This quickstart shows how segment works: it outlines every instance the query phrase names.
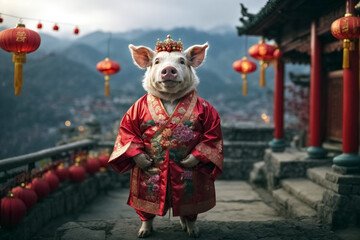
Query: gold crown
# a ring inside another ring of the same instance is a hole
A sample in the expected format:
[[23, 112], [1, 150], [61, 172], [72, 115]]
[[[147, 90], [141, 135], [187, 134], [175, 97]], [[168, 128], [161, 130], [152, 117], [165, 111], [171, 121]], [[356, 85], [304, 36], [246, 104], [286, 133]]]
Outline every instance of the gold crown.
[[180, 38], [178, 42], [172, 40], [170, 35], [168, 35], [166, 41], [165, 39], [162, 43], [158, 38], [156, 45], [156, 47], [155, 49], [157, 53], [163, 51], [171, 52], [174, 51], [180, 51], [180, 53], [183, 49], [183, 45]]

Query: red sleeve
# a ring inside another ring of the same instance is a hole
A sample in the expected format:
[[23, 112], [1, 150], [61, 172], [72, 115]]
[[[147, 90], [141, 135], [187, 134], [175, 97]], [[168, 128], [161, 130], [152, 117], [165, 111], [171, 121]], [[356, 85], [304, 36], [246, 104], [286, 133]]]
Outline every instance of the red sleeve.
[[144, 153], [144, 144], [141, 138], [140, 124], [141, 120], [140, 118], [141, 114], [141, 108], [144, 103], [139, 100], [132, 106], [124, 116], [121, 122], [118, 134], [115, 143], [114, 148], [109, 160], [109, 165], [113, 167], [117, 172], [123, 173], [131, 169], [135, 164], [132, 157], [140, 153]]
[[200, 141], [193, 150], [192, 153], [195, 157], [201, 161], [198, 167], [211, 170], [210, 176], [215, 180], [222, 174], [223, 158], [223, 141], [220, 122], [220, 118], [217, 112], [210, 104], [203, 100], [205, 104], [204, 105], [204, 115], [203, 128], [204, 132]]

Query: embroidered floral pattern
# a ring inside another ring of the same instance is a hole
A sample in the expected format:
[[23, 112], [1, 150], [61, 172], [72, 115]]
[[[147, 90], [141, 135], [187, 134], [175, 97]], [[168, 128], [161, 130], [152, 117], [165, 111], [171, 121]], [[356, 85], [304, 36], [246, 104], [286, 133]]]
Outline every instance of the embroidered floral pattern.
[[184, 188], [185, 192], [184, 196], [187, 197], [192, 196], [192, 195], [194, 191], [194, 186], [192, 176], [192, 171], [188, 170], [186, 170], [182, 173], [181, 180], [185, 182], [184, 183], [182, 186]]
[[156, 173], [150, 177], [149, 178], [147, 181], [148, 182], [143, 182], [143, 185], [145, 185], [149, 188], [148, 189], [147, 195], [148, 195], [152, 196], [158, 192], [159, 192], [160, 188], [159, 184], [160, 176], [158, 173]]
[[194, 136], [194, 132], [188, 127], [190, 126], [184, 125], [179, 125], [173, 132], [173, 137], [177, 138], [178, 139], [183, 142], [189, 142]]

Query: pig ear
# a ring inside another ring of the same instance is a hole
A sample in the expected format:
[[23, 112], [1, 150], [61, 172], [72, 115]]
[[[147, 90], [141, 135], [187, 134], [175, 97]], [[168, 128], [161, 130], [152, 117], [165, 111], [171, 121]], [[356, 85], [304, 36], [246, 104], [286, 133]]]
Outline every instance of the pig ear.
[[149, 48], [143, 46], [139, 46], [137, 47], [131, 44], [129, 46], [134, 62], [139, 68], [144, 69], [150, 66], [151, 66], [153, 57], [154, 57], [155, 53], [154, 51]]
[[190, 65], [195, 68], [196, 68], [201, 65], [201, 64], [205, 58], [206, 54], [206, 51], [209, 46], [208, 43], [206, 43], [202, 45], [196, 45], [189, 47], [186, 51], [185, 49], [185, 54], [187, 58], [190, 62]]

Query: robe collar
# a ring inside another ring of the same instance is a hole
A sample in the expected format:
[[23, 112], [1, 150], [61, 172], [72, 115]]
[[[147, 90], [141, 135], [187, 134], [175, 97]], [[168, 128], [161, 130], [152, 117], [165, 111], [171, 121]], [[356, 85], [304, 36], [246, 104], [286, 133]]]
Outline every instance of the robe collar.
[[197, 91], [193, 90], [183, 97], [181, 98], [172, 114], [169, 116], [166, 111], [160, 99], [148, 92], [147, 98], [147, 102], [149, 110], [153, 120], [157, 123], [161, 125], [172, 122], [178, 125], [183, 124], [190, 119], [192, 113], [194, 108], [197, 101]]

